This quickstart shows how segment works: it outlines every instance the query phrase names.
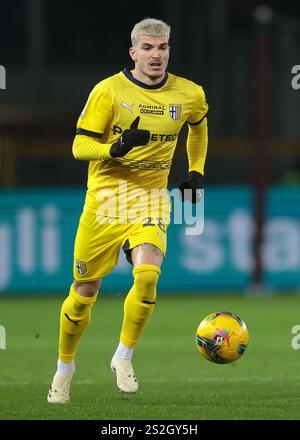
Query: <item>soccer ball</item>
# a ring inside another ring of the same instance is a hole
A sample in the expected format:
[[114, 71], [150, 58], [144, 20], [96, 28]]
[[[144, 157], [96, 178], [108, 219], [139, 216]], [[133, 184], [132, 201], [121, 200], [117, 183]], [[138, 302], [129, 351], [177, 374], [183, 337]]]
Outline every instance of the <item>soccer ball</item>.
[[235, 313], [225, 311], [210, 314], [201, 321], [197, 329], [196, 336], [196, 342], [199, 352], [208, 360], [212, 362], [221, 364], [234, 362], [241, 357], [246, 350], [249, 342], [249, 333], [246, 325]]

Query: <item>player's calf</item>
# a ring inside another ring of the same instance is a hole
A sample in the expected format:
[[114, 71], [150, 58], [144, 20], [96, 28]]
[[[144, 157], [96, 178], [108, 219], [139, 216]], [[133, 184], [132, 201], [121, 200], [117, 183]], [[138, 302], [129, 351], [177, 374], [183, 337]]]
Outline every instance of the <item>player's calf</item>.
[[156, 301], [156, 287], [160, 272], [160, 268], [154, 265], [148, 264], [143, 264], [135, 267], [133, 271], [134, 279], [134, 283], [126, 298], [124, 306], [124, 316], [120, 339], [120, 343], [111, 362], [111, 370], [116, 375], [117, 381], [117, 386], [119, 390], [125, 393], [135, 393], [138, 389], [138, 383], [131, 362], [131, 358], [133, 350], [141, 335], [154, 309]]

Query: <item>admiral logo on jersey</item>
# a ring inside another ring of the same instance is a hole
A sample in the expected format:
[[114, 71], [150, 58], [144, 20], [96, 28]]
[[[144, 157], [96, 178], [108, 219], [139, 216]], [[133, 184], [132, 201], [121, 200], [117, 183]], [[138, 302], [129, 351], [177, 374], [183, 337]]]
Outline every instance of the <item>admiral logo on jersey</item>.
[[160, 115], [164, 115], [165, 109], [166, 108], [162, 105], [147, 105], [141, 104], [140, 103], [139, 108], [140, 113], [145, 114], [151, 114]]

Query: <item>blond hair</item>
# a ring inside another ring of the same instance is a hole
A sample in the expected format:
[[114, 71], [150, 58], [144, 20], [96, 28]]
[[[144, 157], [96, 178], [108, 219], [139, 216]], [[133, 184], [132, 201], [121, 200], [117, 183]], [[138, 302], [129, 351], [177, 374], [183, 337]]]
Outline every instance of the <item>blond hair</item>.
[[159, 20], [152, 18], [147, 18], [137, 23], [136, 23], [131, 33], [132, 46], [136, 46], [138, 42], [138, 38], [141, 36], [166, 37], [169, 41], [171, 27], [169, 25], [161, 20]]

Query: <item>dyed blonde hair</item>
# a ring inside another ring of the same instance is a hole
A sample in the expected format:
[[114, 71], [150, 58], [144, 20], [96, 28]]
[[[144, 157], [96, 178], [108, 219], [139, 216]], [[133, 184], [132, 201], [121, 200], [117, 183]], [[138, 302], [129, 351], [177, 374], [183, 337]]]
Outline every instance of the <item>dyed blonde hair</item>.
[[169, 25], [163, 21], [152, 18], [147, 18], [135, 24], [135, 25], [131, 33], [131, 39], [133, 48], [137, 45], [139, 36], [143, 36], [160, 37], [166, 37], [169, 41], [170, 33], [171, 29]]

